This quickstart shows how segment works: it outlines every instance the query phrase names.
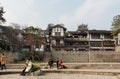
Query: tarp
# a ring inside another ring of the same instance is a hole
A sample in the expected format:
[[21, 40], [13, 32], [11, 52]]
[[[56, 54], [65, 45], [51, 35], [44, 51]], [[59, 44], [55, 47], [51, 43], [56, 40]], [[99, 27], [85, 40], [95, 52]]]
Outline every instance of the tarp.
[[21, 54], [25, 54], [27, 52], [24, 50], [19, 50], [20, 55]]

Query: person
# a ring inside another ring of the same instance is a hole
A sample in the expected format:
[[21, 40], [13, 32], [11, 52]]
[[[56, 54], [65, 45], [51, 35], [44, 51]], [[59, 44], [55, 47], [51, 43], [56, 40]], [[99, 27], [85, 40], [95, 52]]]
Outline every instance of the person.
[[58, 57], [56, 61], [57, 69], [59, 69], [59, 59]]
[[61, 69], [62, 68], [61, 63], [63, 63], [62, 59], [58, 61], [59, 69]]
[[58, 65], [59, 63], [59, 69], [66, 69], [67, 68], [61, 59], [60, 61], [59, 59]]
[[50, 67], [51, 69], [53, 65], [53, 60], [51, 59], [49, 59], [48, 64]]
[[6, 69], [6, 57], [4, 53], [2, 53], [1, 56], [1, 70]]
[[67, 68], [63, 62], [61, 64], [61, 68], [63, 69], [67, 69]]
[[[1, 60], [0, 61], [0, 70], [1, 68]], [[1, 56], [0, 58], [1, 59]]]
[[27, 59], [25, 65], [25, 67], [22, 72], [21, 75], [25, 76], [27, 72], [28, 73], [29, 73], [31, 69], [33, 64], [32, 65], [31, 59]]

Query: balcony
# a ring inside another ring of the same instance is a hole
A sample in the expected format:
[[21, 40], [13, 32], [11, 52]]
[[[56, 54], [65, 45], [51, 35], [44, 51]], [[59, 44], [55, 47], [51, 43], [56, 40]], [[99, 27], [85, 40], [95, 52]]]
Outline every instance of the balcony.
[[65, 38], [65, 40], [72, 41], [88, 41], [90, 39], [86, 38]]
[[95, 39], [91, 38], [90, 41], [115, 41], [115, 39], [106, 38], [104, 39], [97, 38]]
[[66, 36], [50, 36], [53, 38], [64, 38]]
[[64, 48], [65, 47], [64, 44], [60, 44], [58, 45], [52, 44], [52, 47], [57, 48]]
[[90, 39], [90, 41], [103, 41], [100, 39]]
[[115, 39], [102, 39], [105, 41], [115, 41]]
[[90, 47], [90, 49], [104, 49], [102, 50], [111, 49], [115, 49], [115, 47]]
[[103, 47], [103, 49], [115, 49], [115, 47]]
[[90, 49], [103, 49], [103, 47], [90, 47]]

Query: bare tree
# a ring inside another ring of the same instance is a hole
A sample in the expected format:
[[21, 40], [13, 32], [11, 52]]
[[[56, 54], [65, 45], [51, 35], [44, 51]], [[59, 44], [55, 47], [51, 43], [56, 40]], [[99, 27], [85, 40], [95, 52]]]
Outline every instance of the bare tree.
[[3, 7], [0, 6], [0, 23], [2, 23], [6, 22], [5, 18], [3, 16], [4, 12], [5, 14]]

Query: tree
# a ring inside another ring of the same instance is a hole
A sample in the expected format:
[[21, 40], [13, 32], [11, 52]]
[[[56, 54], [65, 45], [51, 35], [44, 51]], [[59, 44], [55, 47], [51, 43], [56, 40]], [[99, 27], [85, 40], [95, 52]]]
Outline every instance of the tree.
[[[41, 34], [42, 30], [43, 29], [32, 27], [34, 26], [31, 26], [27, 27], [23, 29], [26, 42], [26, 45], [31, 47], [32, 51], [31, 49], [32, 53], [31, 52], [32, 56], [31, 54], [33, 60], [42, 60], [43, 58], [43, 53], [36, 52], [34, 48], [35, 47], [36, 48], [40, 48], [41, 44], [43, 39]], [[30, 55], [30, 54], [29, 53], [29, 55]]]
[[[0, 25], [0, 29], [4, 32], [0, 35], [4, 37], [1, 38], [3, 43], [5, 43], [5, 45], [3, 46], [8, 47], [10, 48], [6, 50], [13, 50], [11, 49], [16, 50], [17, 48], [17, 44], [18, 46], [19, 41], [17, 37], [17, 35], [21, 32], [19, 30], [12, 28], [14, 27], [8, 26], [4, 26]], [[4, 49], [6, 49], [5, 47]]]
[[41, 42], [41, 33], [42, 29], [33, 27], [34, 26], [28, 26], [30, 27], [25, 27], [27, 28], [23, 29], [25, 34], [24, 34], [26, 38], [26, 42], [27, 40], [30, 44], [29, 45], [35, 44], [33, 45], [37, 46], [41, 45], [38, 43]]
[[3, 16], [4, 12], [5, 14], [3, 7], [0, 6], [0, 23], [2, 23], [6, 22], [5, 18]]
[[112, 34], [113, 36], [117, 36], [117, 35], [120, 30], [120, 15], [118, 15], [116, 16], [113, 17], [112, 27], [113, 25], [112, 30]]

